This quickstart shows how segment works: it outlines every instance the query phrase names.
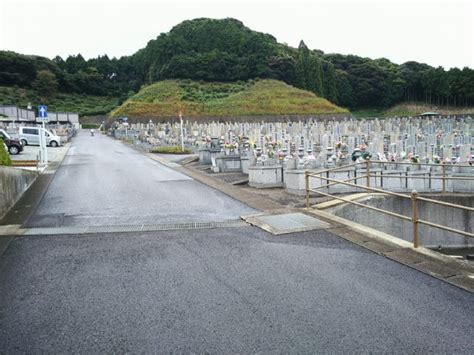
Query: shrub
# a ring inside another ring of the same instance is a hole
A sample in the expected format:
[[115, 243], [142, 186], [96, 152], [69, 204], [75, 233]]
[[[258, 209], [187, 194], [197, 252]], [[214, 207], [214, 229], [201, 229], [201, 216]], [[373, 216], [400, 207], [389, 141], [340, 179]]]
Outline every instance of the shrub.
[[97, 129], [101, 126], [98, 124], [83, 124], [80, 126], [84, 129]]
[[183, 151], [180, 146], [165, 146], [161, 147], [155, 147], [151, 149], [151, 153], [171, 154], [190, 154], [192, 153], [191, 149], [187, 148], [186, 147]]
[[5, 145], [2, 139], [0, 139], [0, 165], [6, 166], [10, 166], [11, 164], [11, 160], [8, 152], [5, 148]]

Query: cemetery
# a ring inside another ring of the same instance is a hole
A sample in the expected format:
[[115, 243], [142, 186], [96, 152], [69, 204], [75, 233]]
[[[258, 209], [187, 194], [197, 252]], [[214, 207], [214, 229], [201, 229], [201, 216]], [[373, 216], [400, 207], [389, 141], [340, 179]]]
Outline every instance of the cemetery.
[[[309, 171], [313, 173], [318, 172], [328, 179], [344, 180], [351, 179], [358, 184], [408, 193], [414, 189], [420, 192], [455, 192], [474, 193], [474, 180], [465, 178], [474, 176], [474, 120], [470, 117], [421, 117], [357, 120], [353, 118], [325, 120], [309, 119], [292, 122], [211, 122], [155, 123], [151, 120], [147, 123], [115, 123], [112, 132], [116, 138], [131, 140], [143, 148], [149, 150], [157, 146], [183, 146], [191, 149], [199, 158], [199, 165], [208, 166], [213, 174], [237, 172], [248, 174], [248, 185], [255, 188], [285, 188], [288, 193], [304, 195], [306, 190], [305, 173]], [[357, 187], [337, 185], [326, 188], [333, 193], [358, 192]], [[311, 189], [328, 183], [321, 179], [310, 179]], [[370, 173], [369, 180], [361, 177]]]
[[[114, 122], [111, 132], [117, 139], [125, 139], [142, 150], [150, 151], [155, 147], [184, 147], [192, 151], [196, 160], [190, 167], [227, 182], [242, 184], [242, 176], [247, 176], [244, 187], [254, 192], [273, 195], [275, 199], [300, 208], [305, 195], [307, 209], [314, 209], [361, 225], [394, 235], [413, 243], [415, 248], [421, 245], [446, 252], [455, 249], [466, 255], [472, 253], [472, 207], [474, 192], [474, 120], [470, 117], [429, 116], [397, 117], [385, 119], [361, 120], [350, 118], [322, 120], [309, 118], [304, 120], [281, 122], [202, 122], [188, 121], [163, 123], [150, 121], [145, 123]], [[418, 229], [423, 237], [418, 237]]]

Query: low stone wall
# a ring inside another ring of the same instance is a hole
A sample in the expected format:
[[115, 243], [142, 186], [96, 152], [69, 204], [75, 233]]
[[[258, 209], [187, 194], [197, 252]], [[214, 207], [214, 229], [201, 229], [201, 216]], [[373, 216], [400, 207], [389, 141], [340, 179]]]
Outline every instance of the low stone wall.
[[2, 218], [8, 211], [20, 198], [23, 194], [31, 185], [39, 175], [35, 172], [9, 167], [0, 166], [0, 218]]

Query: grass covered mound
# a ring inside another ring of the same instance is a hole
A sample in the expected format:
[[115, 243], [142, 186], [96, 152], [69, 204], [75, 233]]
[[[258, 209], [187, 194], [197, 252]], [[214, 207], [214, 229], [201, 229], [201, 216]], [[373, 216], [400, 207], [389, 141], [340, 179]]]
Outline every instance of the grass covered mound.
[[[47, 101], [48, 111], [57, 112], [77, 112], [80, 116], [99, 115], [107, 114], [108, 113], [119, 105], [119, 99], [115, 97], [101, 96], [65, 93], [57, 93]], [[34, 105], [38, 97], [37, 93], [33, 90], [13, 87], [0, 87], [0, 105], [16, 105], [22, 107], [27, 107], [28, 103], [32, 103]]]
[[348, 111], [333, 104], [327, 100], [319, 97], [309, 91], [301, 90], [276, 80], [258, 80], [240, 81], [231, 83], [209, 82], [199, 82], [188, 80], [165, 80], [145, 87], [112, 112], [112, 117], [126, 116], [133, 117], [174, 117], [181, 109], [186, 117], [204, 117], [282, 115], [299, 115], [347, 113]]

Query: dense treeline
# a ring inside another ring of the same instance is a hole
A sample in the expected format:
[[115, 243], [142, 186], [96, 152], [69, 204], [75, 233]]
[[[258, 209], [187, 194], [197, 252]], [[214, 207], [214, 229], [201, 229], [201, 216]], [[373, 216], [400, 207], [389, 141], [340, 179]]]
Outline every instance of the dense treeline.
[[11, 52], [0, 52], [0, 85], [12, 85], [35, 88], [42, 92], [47, 87], [56, 87], [63, 92], [116, 96], [124, 99], [139, 89], [141, 85], [165, 79], [188, 79], [227, 82], [257, 78], [269, 78], [281, 80], [297, 87], [309, 90], [338, 104], [349, 108], [372, 107], [385, 107], [404, 101], [420, 101], [436, 105], [464, 106], [474, 104], [474, 70], [469, 68], [445, 70], [441, 67], [436, 68], [413, 61], [398, 65], [384, 58], [374, 60], [351, 55], [326, 54], [318, 50], [310, 50], [302, 40], [297, 49], [279, 43], [271, 35], [255, 32], [245, 27], [240, 21], [233, 19], [218, 20], [208, 19], [198, 19], [182, 22], [167, 33], [161, 34], [132, 56], [111, 59], [105, 55], [86, 60], [80, 54], [63, 59], [58, 56], [52, 60], [43, 57], [22, 55]]
[[0, 51], [0, 86], [13, 86], [34, 89], [38, 92], [38, 101], [45, 101], [57, 91], [65, 93], [74, 93], [92, 95], [122, 97], [122, 101], [135, 91], [139, 89], [142, 83], [135, 72], [133, 62], [130, 57], [114, 58], [110, 59], [105, 55], [85, 61], [82, 55], [70, 56], [65, 60], [58, 56], [52, 60], [38, 56], [24, 55], [8, 51]]

